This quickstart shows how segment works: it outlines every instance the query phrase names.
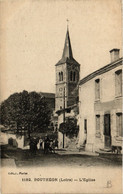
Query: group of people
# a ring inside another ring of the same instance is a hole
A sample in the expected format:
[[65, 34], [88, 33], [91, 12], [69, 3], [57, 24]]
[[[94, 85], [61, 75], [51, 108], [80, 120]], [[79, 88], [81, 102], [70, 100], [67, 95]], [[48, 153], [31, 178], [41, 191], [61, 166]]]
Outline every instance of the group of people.
[[36, 139], [37, 138], [33, 139], [35, 138], [30, 139], [30, 145], [29, 143], [30, 147], [30, 150], [31, 154], [36, 154], [36, 151], [39, 149], [44, 150], [44, 154], [46, 154], [50, 152], [53, 153], [55, 153], [55, 149], [58, 148], [58, 140], [56, 139], [52, 140], [54, 139], [51, 139], [47, 136], [46, 135], [44, 139], [39, 138], [41, 139], [38, 138]]
[[47, 135], [46, 138], [44, 140], [44, 153], [47, 154], [48, 152], [52, 152], [55, 153], [55, 148], [58, 148], [58, 143], [57, 139], [54, 140], [50, 139]]
[[30, 145], [30, 150], [31, 154], [35, 155], [37, 150], [38, 139], [31, 138], [30, 140], [29, 147]]

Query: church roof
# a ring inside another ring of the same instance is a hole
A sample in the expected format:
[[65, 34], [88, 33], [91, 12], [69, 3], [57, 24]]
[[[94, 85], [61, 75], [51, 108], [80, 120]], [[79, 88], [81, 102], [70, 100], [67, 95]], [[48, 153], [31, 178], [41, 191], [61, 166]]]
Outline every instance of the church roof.
[[55, 94], [53, 93], [40, 92], [40, 95], [45, 97], [46, 98], [51, 98], [55, 99]]
[[70, 64], [74, 64], [81, 65], [73, 58], [69, 59], [68, 57], [66, 58], [61, 58], [56, 65], [56, 66], [62, 64], [66, 63]]
[[71, 64], [74, 63], [75, 65], [75, 63], [79, 65], [79, 64], [73, 57], [71, 44], [70, 40], [69, 31], [67, 28], [67, 31], [65, 41], [63, 52], [62, 57], [58, 62], [56, 65], [59, 65], [67, 62], [67, 63]]
[[56, 111], [56, 114], [60, 115], [61, 114], [65, 111], [65, 112], [70, 111], [78, 107], [78, 103], [77, 103], [75, 104], [74, 104], [70, 106], [65, 108], [66, 109], [61, 109]]
[[62, 58], [67, 58], [68, 57], [69, 58], [73, 58], [72, 49], [70, 39], [69, 32], [68, 28], [67, 31], [65, 41], [63, 53]]

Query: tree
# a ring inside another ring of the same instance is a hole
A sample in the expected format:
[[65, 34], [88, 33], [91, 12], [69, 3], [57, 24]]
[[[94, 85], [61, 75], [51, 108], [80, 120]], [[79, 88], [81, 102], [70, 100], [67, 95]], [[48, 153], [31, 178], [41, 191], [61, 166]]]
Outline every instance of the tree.
[[35, 92], [31, 92], [29, 93], [26, 91], [24, 91], [20, 93], [15, 93], [8, 98], [8, 99], [1, 103], [0, 110], [1, 120], [1, 124], [5, 125], [10, 126], [11, 122], [16, 122], [17, 126], [17, 130], [19, 130], [19, 128], [27, 130], [30, 133], [34, 131], [43, 132], [47, 129], [50, 122], [51, 112], [46, 101], [45, 102], [45, 98], [39, 94]]
[[59, 129], [60, 132], [71, 138], [71, 137], [76, 136], [78, 135], [79, 127], [78, 125], [77, 127], [77, 119], [73, 118], [73, 119], [68, 118], [66, 121], [66, 122], [61, 123]]

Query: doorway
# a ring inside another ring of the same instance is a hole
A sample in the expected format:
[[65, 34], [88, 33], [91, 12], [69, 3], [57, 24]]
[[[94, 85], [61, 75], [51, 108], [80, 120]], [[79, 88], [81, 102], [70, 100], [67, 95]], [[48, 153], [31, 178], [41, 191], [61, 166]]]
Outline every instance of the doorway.
[[110, 114], [105, 114], [104, 117], [104, 136], [105, 148], [110, 148], [111, 146], [111, 127]]

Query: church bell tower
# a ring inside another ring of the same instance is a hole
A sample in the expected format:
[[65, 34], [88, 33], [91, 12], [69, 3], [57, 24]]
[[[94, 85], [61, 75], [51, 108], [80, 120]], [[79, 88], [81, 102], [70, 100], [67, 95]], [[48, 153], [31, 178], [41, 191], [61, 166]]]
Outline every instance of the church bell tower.
[[78, 95], [78, 84], [80, 76], [80, 65], [73, 57], [72, 49], [71, 44], [69, 32], [68, 26], [67, 29], [65, 41], [62, 57], [55, 66], [56, 70], [56, 87], [55, 106], [55, 111], [57, 111], [64, 108], [64, 107], [66, 108], [75, 104], [76, 104]]

